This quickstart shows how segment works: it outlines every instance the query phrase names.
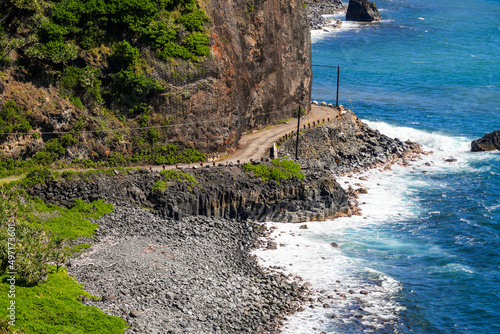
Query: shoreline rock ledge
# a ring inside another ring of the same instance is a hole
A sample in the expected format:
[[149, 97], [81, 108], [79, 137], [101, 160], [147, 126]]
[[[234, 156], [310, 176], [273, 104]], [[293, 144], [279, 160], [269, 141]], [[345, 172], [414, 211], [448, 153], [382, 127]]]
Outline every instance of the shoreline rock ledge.
[[483, 137], [479, 139], [477, 139], [471, 142], [471, 151], [473, 152], [492, 151], [496, 150], [500, 150], [500, 130], [498, 130], [487, 134]]
[[365, 22], [380, 21], [382, 18], [374, 2], [366, 0], [350, 0], [349, 3], [346, 15], [346, 21], [358, 21]]

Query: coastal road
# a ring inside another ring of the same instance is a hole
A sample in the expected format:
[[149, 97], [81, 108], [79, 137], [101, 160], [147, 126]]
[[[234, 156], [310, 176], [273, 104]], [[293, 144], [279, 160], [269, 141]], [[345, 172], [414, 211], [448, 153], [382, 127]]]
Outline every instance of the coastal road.
[[[218, 163], [227, 163], [231, 162], [236, 164], [238, 160], [242, 163], [247, 162], [251, 159], [257, 160], [266, 157], [267, 151], [278, 138], [297, 129], [297, 120], [293, 118], [286, 123], [269, 126], [261, 130], [256, 130], [251, 133], [247, 133], [242, 136], [235, 150], [228, 157], [217, 162]], [[311, 112], [304, 117], [301, 117], [301, 128], [306, 124], [330, 118], [330, 120], [336, 119], [339, 113], [339, 109], [323, 106], [311, 105]], [[0, 179], [0, 184], [5, 183], [19, 179], [21, 176], [13, 176]], [[159, 171], [163, 169], [163, 166], [139, 166], [139, 168], [151, 168], [152, 170]], [[179, 164], [178, 166], [184, 168], [190, 168], [194, 166], [200, 166], [200, 163], [192, 164]], [[175, 169], [176, 165], [168, 165], [164, 169]], [[83, 171], [92, 169], [69, 169], [73, 171]]]
[[[221, 160], [221, 162], [231, 162], [236, 163], [238, 159], [242, 162], [252, 159], [258, 159], [266, 157], [266, 152], [280, 137], [297, 129], [297, 119], [291, 119], [290, 121], [284, 124], [280, 124], [269, 127], [263, 130], [257, 130], [252, 133], [248, 133], [242, 136], [235, 151], [225, 159]], [[306, 124], [316, 121], [330, 118], [330, 120], [335, 119], [338, 115], [338, 109], [323, 106], [311, 105], [311, 113], [301, 118], [301, 129], [305, 123]]]

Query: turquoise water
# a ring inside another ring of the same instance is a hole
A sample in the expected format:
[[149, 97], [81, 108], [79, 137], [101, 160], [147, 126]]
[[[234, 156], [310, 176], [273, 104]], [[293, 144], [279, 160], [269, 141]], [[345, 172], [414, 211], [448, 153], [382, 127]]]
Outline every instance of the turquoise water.
[[[379, 294], [373, 293], [369, 299], [336, 306], [332, 309], [309, 311], [295, 318], [287, 327], [291, 333], [335, 332], [348, 333], [500, 333], [500, 153], [470, 153], [470, 141], [500, 128], [500, 0], [376, 0], [384, 21], [371, 24], [345, 24], [341, 30], [328, 33], [313, 33], [313, 63], [341, 67], [340, 103], [350, 108], [371, 126], [391, 136], [418, 141], [434, 152], [407, 168], [396, 168], [391, 172], [370, 174], [369, 195], [360, 198], [365, 219], [358, 217], [323, 224], [315, 223], [299, 239], [323, 255], [323, 261], [304, 256], [302, 274], [318, 286], [332, 290], [339, 287], [335, 280], [350, 282], [353, 287], [380, 288]], [[312, 100], [335, 103], [336, 69], [314, 67]], [[321, 245], [336, 241], [340, 246], [337, 251]], [[443, 161], [450, 156], [458, 160], [452, 163]], [[322, 278], [310, 270], [310, 266], [322, 274]], [[336, 264], [344, 269], [331, 269]], [[300, 271], [300, 262], [293, 264]]]

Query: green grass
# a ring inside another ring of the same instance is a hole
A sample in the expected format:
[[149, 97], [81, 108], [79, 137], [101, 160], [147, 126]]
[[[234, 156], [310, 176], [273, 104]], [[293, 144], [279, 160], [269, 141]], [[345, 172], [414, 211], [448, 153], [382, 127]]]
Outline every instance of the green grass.
[[28, 287], [16, 286], [15, 293], [15, 298], [8, 298], [10, 284], [6, 281], [7, 275], [1, 276], [0, 291], [0, 318], [6, 318], [8, 306], [11, 300], [15, 300], [16, 314], [16, 328], [22, 328], [28, 333], [69, 333], [73, 334], [104, 333], [124, 333], [126, 326], [125, 320], [105, 314], [98, 308], [86, 306], [80, 302], [81, 296], [85, 296], [89, 298], [97, 298], [84, 291], [81, 285], [73, 278], [68, 275], [66, 269], [62, 268], [57, 272], [50, 273], [46, 282], [34, 287]]
[[165, 170], [160, 172], [161, 175], [163, 175], [163, 180], [159, 180], [152, 186], [152, 190], [158, 190], [164, 192], [169, 185], [169, 184], [174, 182], [179, 183], [186, 183], [190, 189], [198, 183], [194, 176], [189, 173], [178, 170]]
[[300, 179], [303, 179], [305, 175], [300, 172], [301, 168], [299, 164], [287, 159], [278, 158], [272, 160], [272, 166], [268, 166], [263, 164], [259, 164], [255, 165], [248, 163], [243, 164], [243, 168], [245, 172], [250, 173], [264, 181], [274, 180], [281, 184], [283, 180], [293, 177]]
[[67, 209], [54, 205], [45, 203], [39, 199], [34, 199], [21, 206], [19, 216], [23, 218], [31, 224], [35, 226], [40, 227], [47, 231], [64, 238], [73, 239], [83, 236], [87, 237], [93, 235], [95, 230], [99, 225], [92, 223], [87, 219], [92, 218], [96, 219], [102, 216], [113, 212], [113, 206], [104, 202], [103, 200], [98, 200], [91, 203], [87, 203], [81, 200], [76, 199], [72, 208]]

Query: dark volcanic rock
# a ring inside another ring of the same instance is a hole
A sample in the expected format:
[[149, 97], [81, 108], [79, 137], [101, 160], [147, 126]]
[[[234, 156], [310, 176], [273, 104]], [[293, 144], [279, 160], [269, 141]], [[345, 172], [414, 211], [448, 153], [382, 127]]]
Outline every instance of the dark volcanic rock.
[[162, 217], [180, 219], [187, 216], [198, 215], [217, 218], [240, 219], [249, 219], [261, 221], [273, 221], [298, 222], [310, 220], [319, 220], [338, 215], [348, 213], [347, 194], [329, 172], [321, 170], [311, 171], [304, 180], [292, 179], [284, 180], [280, 186], [273, 180], [264, 182], [244, 172], [238, 167], [213, 167], [187, 171], [196, 178], [198, 184], [192, 187], [182, 183], [172, 183], [163, 191], [151, 189], [156, 180], [160, 179], [160, 174], [143, 170], [139, 173], [129, 173], [125, 175], [100, 175], [89, 180], [59, 180], [51, 181], [28, 190], [29, 193], [56, 205], [71, 206], [74, 199], [79, 198], [86, 201], [102, 199], [115, 205], [133, 205], [137, 207], [148, 207], [160, 213]]
[[[379, 131], [371, 129], [358, 119], [355, 114], [349, 111], [345, 113], [332, 124], [312, 128], [301, 135], [299, 143], [299, 157], [300, 163], [304, 167], [329, 169], [336, 174], [342, 174], [353, 171], [369, 168], [386, 163], [393, 158], [403, 158], [407, 152], [412, 151], [416, 152], [421, 151], [419, 144], [407, 141], [403, 142], [397, 138], [393, 139], [380, 133]], [[292, 138], [281, 144], [279, 155], [294, 155], [296, 139]]]
[[475, 140], [471, 143], [471, 151], [474, 152], [500, 150], [500, 131], [495, 131], [490, 133], [479, 139]]
[[309, 21], [310, 29], [314, 30], [319, 29], [327, 25], [329, 20], [322, 16], [325, 15], [329, 15], [344, 9], [345, 7], [341, 0], [305, 0], [307, 15]]
[[346, 16], [346, 21], [356, 21], [369, 22], [381, 20], [381, 16], [374, 2], [366, 0], [350, 0], [349, 3]]
[[114, 295], [116, 299], [106, 304], [90, 298], [85, 304], [98, 307], [126, 320], [130, 328], [128, 333], [276, 333], [279, 324], [276, 320], [286, 313], [292, 312], [303, 289], [287, 282], [282, 275], [268, 275], [259, 267], [248, 251], [255, 246], [265, 229], [263, 225], [249, 222], [201, 217], [190, 217], [179, 220], [163, 219], [149, 210], [116, 206], [114, 212], [95, 221], [99, 226], [98, 234], [89, 241], [93, 246], [79, 257], [71, 260], [72, 264], [67, 270], [91, 293], [98, 296]]

